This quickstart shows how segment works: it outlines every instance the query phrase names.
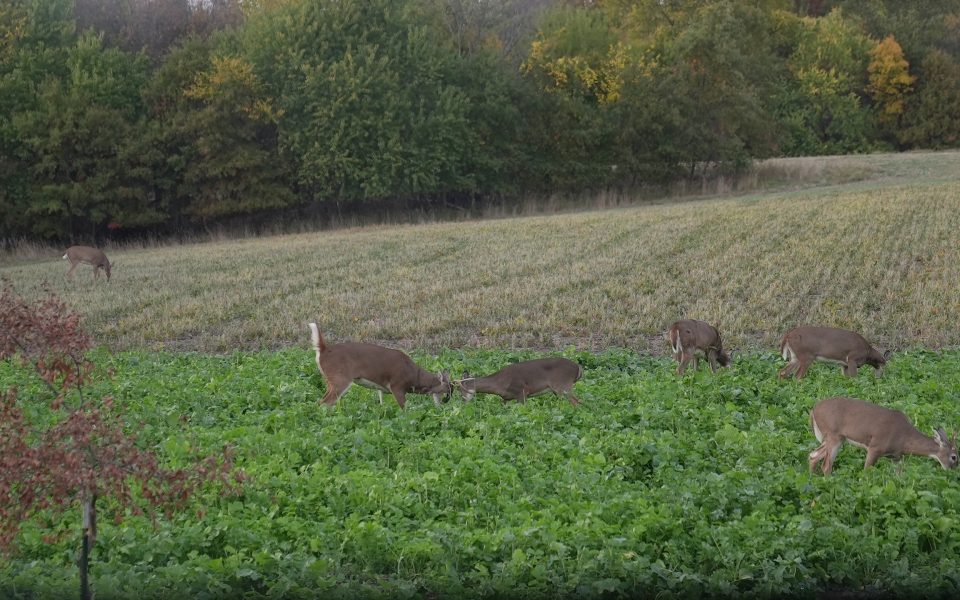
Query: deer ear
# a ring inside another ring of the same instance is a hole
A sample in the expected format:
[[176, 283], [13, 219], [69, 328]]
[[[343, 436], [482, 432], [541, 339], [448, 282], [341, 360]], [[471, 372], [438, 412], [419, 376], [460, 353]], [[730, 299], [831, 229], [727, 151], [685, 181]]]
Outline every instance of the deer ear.
[[883, 352], [883, 357], [885, 361], [889, 360], [892, 354], [892, 350], [888, 349]]
[[945, 432], [941, 427], [937, 427], [934, 431], [934, 438], [940, 447], [946, 447], [950, 440]]

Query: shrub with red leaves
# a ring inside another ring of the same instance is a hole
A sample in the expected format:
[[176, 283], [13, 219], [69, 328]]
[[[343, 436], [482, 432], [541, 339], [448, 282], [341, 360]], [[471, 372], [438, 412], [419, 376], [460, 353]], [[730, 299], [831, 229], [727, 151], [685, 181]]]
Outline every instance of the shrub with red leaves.
[[58, 408], [65, 392], [76, 388], [82, 399], [82, 387], [89, 380], [93, 365], [84, 356], [91, 346], [90, 336], [81, 328], [79, 315], [68, 309], [64, 303], [51, 295], [32, 306], [15, 294], [10, 283], [5, 281], [0, 292], [0, 361], [16, 357], [24, 364], [31, 364], [42, 379], [55, 394], [54, 408]]
[[[81, 504], [86, 512], [84, 534], [91, 545], [95, 536], [96, 498], [111, 497], [116, 501], [118, 519], [127, 508], [134, 513], [156, 509], [171, 511], [183, 506], [200, 485], [218, 482], [229, 493], [238, 492], [245, 478], [241, 471], [234, 471], [230, 447], [220, 455], [207, 456], [186, 469], [161, 468], [154, 453], [138, 448], [136, 437], [125, 432], [122, 413], [109, 397], [84, 400], [81, 386], [91, 378], [92, 365], [83, 355], [92, 345], [89, 336], [81, 329], [79, 316], [52, 296], [33, 306], [16, 296], [7, 282], [0, 293], [0, 360], [19, 359], [23, 365], [31, 365], [53, 392], [52, 408], [65, 416], [54, 425], [43, 429], [29, 422], [19, 404], [17, 388], [11, 388], [0, 394], [0, 550], [10, 550], [22, 523], [42, 509], [66, 510]], [[67, 408], [63, 400], [69, 391], [76, 390], [80, 399], [76, 407]]]

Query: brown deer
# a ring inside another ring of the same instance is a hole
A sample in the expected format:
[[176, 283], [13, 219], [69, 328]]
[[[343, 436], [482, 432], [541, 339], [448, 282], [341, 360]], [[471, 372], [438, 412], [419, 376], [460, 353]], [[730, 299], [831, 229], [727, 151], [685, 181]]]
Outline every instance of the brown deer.
[[582, 376], [582, 367], [573, 361], [558, 357], [552, 357], [525, 361], [509, 365], [491, 375], [483, 377], [471, 377], [468, 373], [464, 373], [463, 377], [457, 384], [465, 401], [471, 401], [477, 392], [499, 395], [504, 402], [511, 400], [519, 400], [522, 404], [527, 399], [549, 391], [565, 397], [574, 405], [580, 404], [573, 392], [574, 383]]
[[[819, 462], [824, 475], [830, 475], [834, 460], [844, 440], [867, 450], [864, 468], [870, 468], [880, 457], [887, 456], [899, 462], [903, 454], [927, 456], [936, 459], [944, 469], [956, 468], [958, 461], [956, 443], [957, 433], [950, 439], [941, 427], [935, 429], [933, 438], [927, 436], [916, 429], [902, 412], [853, 398], [833, 397], [820, 400], [810, 412], [811, 423], [814, 434], [821, 445], [809, 454], [810, 473], [814, 473]], [[902, 462], [898, 467], [898, 474], [902, 466]]]
[[391, 393], [401, 408], [405, 406], [405, 396], [407, 392], [426, 394], [431, 394], [436, 405], [441, 406], [441, 395], [448, 400], [451, 390], [448, 372], [434, 374], [418, 366], [402, 351], [372, 344], [349, 342], [327, 345], [316, 323], [310, 322], [312, 344], [316, 352], [316, 363], [326, 381], [327, 389], [322, 401], [329, 406], [334, 405], [353, 383], [379, 391], [382, 403], [382, 393]]
[[792, 329], [783, 336], [780, 346], [780, 351], [783, 358], [789, 362], [779, 373], [779, 378], [784, 378], [793, 373], [797, 380], [803, 377], [814, 360], [819, 359], [840, 364], [844, 374], [849, 377], [856, 376], [861, 365], [868, 364], [874, 367], [876, 376], [880, 376], [890, 352], [882, 354], [871, 346], [865, 338], [856, 332], [837, 328], [805, 326]]
[[699, 320], [685, 319], [674, 322], [668, 330], [667, 337], [673, 351], [674, 357], [678, 362], [677, 374], [682, 376], [688, 363], [692, 361], [694, 370], [696, 370], [698, 362], [696, 351], [702, 351], [709, 362], [711, 370], [715, 372], [718, 364], [722, 366], [728, 366], [731, 362], [730, 356], [723, 351], [722, 343], [719, 331], [708, 323]]
[[74, 271], [78, 264], [83, 263], [93, 266], [94, 279], [99, 278], [99, 274], [101, 269], [105, 272], [107, 280], [110, 281], [111, 271], [111, 264], [104, 253], [99, 249], [87, 246], [77, 245], [68, 248], [62, 258], [68, 260], [71, 266], [66, 274], [72, 278]]

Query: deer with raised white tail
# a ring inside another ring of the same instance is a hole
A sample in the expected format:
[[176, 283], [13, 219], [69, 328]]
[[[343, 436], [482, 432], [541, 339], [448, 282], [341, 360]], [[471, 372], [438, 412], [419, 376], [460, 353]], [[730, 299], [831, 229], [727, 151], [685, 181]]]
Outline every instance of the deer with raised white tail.
[[110, 281], [111, 271], [111, 264], [102, 250], [93, 247], [76, 245], [68, 248], [62, 258], [69, 260], [70, 266], [66, 276], [73, 277], [74, 271], [79, 264], [83, 263], [91, 265], [93, 268], [94, 279], [99, 278], [99, 274], [101, 269], [105, 272], [107, 280]]
[[491, 375], [483, 377], [472, 377], [466, 372], [457, 384], [465, 401], [471, 401], [477, 392], [499, 395], [504, 402], [511, 400], [519, 400], [522, 404], [528, 398], [549, 392], [566, 397], [574, 405], [580, 404], [573, 392], [574, 383], [582, 376], [582, 366], [566, 358], [554, 357], [525, 361], [509, 365]]
[[405, 406], [405, 393], [431, 394], [436, 405], [441, 406], [441, 396], [448, 400], [451, 390], [448, 372], [432, 373], [418, 366], [402, 351], [368, 343], [348, 342], [327, 345], [316, 323], [310, 322], [312, 344], [316, 353], [316, 363], [326, 381], [327, 389], [322, 401], [329, 406], [334, 405], [353, 383], [378, 391], [382, 400], [382, 393], [391, 393], [401, 408]]
[[811, 473], [815, 472], [818, 462], [825, 476], [831, 474], [834, 460], [844, 441], [867, 449], [864, 469], [871, 467], [880, 457], [887, 456], [898, 462], [904, 454], [928, 456], [938, 461], [945, 470], [957, 467], [956, 431], [950, 439], [941, 427], [936, 428], [932, 438], [925, 435], [915, 428], [902, 412], [853, 398], [841, 397], [833, 397], [820, 400], [810, 412], [812, 431], [821, 445], [809, 454], [809, 465]]
[[724, 352], [719, 330], [706, 322], [690, 319], [683, 319], [673, 323], [666, 334], [675, 358], [678, 362], [677, 374], [682, 376], [687, 366], [692, 360], [695, 371], [698, 363], [696, 352], [702, 352], [708, 361], [712, 372], [716, 372], [717, 366], [728, 366], [731, 361], [730, 356]]
[[857, 375], [859, 367], [868, 364], [874, 367], [876, 376], [880, 376], [890, 352], [881, 353], [872, 346], [864, 337], [855, 332], [843, 329], [827, 327], [803, 326], [788, 331], [781, 340], [780, 349], [782, 357], [789, 362], [778, 374], [781, 379], [793, 374], [797, 380], [802, 378], [815, 360], [819, 359], [840, 364], [843, 373], [850, 378]]

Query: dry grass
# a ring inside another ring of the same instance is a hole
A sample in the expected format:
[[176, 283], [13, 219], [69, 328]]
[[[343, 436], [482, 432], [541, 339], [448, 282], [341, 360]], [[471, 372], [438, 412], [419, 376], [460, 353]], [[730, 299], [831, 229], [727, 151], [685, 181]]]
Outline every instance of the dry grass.
[[[826, 187], [666, 204], [555, 215], [453, 223], [374, 227], [179, 246], [131, 248], [112, 252], [113, 281], [93, 283], [89, 267], [78, 268], [74, 282], [65, 278], [66, 265], [52, 249], [45, 259], [27, 257], [0, 268], [20, 294], [38, 296], [45, 284], [82, 312], [98, 341], [116, 348], [140, 347], [210, 351], [308, 344], [307, 322], [316, 319], [331, 340], [358, 339], [426, 349], [467, 346], [556, 348], [571, 345], [592, 349], [621, 345], [662, 354], [666, 349], [660, 335], [672, 320], [689, 315], [719, 324], [730, 347], [773, 348], [785, 330], [801, 322], [855, 328], [882, 347], [937, 346], [960, 344], [960, 177], [960, 153], [842, 158], [875, 175], [844, 184], [829, 176]], [[829, 159], [801, 159], [780, 171], [817, 172], [811, 162], [829, 163]]]

